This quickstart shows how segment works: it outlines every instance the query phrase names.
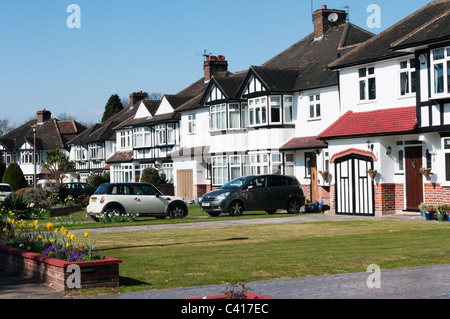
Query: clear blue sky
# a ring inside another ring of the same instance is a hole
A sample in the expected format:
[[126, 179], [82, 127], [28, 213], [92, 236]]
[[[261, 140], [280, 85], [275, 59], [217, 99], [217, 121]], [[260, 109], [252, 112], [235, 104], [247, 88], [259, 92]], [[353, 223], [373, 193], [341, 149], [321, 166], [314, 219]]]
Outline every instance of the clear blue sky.
[[[260, 65], [312, 32], [311, 0], [232, 0], [228, 1], [206, 0], [53, 0], [0, 0], [0, 6], [0, 119], [8, 119], [12, 125], [18, 125], [35, 115], [37, 110], [45, 108], [51, 111], [54, 116], [65, 112], [75, 116], [79, 121], [93, 123], [99, 121], [107, 100], [111, 94], [118, 94], [122, 97], [128, 97], [129, 93], [139, 90], [173, 95], [203, 76], [203, 53], [205, 49], [216, 55], [225, 55], [231, 72], [248, 69], [249, 65]], [[391, 0], [313, 0], [313, 10], [319, 9], [324, 3], [330, 8], [340, 9], [349, 5], [351, 22], [374, 33], [378, 33], [430, 2], [426, 0], [395, 1]], [[381, 8], [381, 28], [369, 29], [366, 22], [368, 17], [367, 8], [372, 2]], [[81, 10], [81, 28], [68, 29], [66, 22], [71, 13], [66, 12], [69, 4], [77, 4]]]

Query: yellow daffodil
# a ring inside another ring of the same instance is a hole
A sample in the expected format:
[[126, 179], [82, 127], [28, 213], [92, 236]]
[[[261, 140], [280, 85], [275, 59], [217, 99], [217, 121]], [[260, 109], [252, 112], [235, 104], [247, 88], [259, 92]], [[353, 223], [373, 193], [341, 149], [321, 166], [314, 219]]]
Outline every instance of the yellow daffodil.
[[84, 234], [84, 237], [88, 238], [89, 236], [89, 232], [86, 231]]

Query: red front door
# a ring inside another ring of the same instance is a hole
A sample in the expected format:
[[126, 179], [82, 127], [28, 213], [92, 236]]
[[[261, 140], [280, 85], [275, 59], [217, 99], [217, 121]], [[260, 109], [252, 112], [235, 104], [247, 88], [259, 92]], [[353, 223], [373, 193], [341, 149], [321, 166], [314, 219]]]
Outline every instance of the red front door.
[[422, 176], [420, 173], [420, 169], [422, 166], [422, 146], [416, 147], [405, 147], [405, 180], [406, 202], [406, 210], [417, 210], [419, 204], [423, 202], [423, 181]]

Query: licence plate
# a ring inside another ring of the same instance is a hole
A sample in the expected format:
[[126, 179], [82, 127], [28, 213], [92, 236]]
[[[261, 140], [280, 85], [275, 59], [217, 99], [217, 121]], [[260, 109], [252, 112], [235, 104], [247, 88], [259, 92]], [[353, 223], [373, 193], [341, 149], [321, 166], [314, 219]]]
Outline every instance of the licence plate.
[[5, 196], [4, 195], [0, 195], [0, 198], [4, 198]]
[[91, 202], [96, 202], [96, 198], [91, 198]]
[[209, 207], [210, 205], [210, 203], [202, 203], [202, 206], [205, 207]]

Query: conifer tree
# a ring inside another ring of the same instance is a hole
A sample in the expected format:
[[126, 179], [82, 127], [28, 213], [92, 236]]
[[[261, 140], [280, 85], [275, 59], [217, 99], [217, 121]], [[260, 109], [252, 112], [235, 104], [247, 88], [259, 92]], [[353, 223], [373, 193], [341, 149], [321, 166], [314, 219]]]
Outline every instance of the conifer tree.
[[112, 94], [114, 95], [111, 95], [107, 102], [105, 106], [105, 110], [103, 114], [102, 120], [102, 124], [104, 122], [119, 112], [124, 108], [120, 98], [117, 94]]
[[7, 168], [3, 176], [2, 181], [4, 183], [6, 183], [10, 185], [14, 192], [22, 188], [26, 188], [28, 186], [26, 180], [20, 167], [17, 163], [11, 163]]

